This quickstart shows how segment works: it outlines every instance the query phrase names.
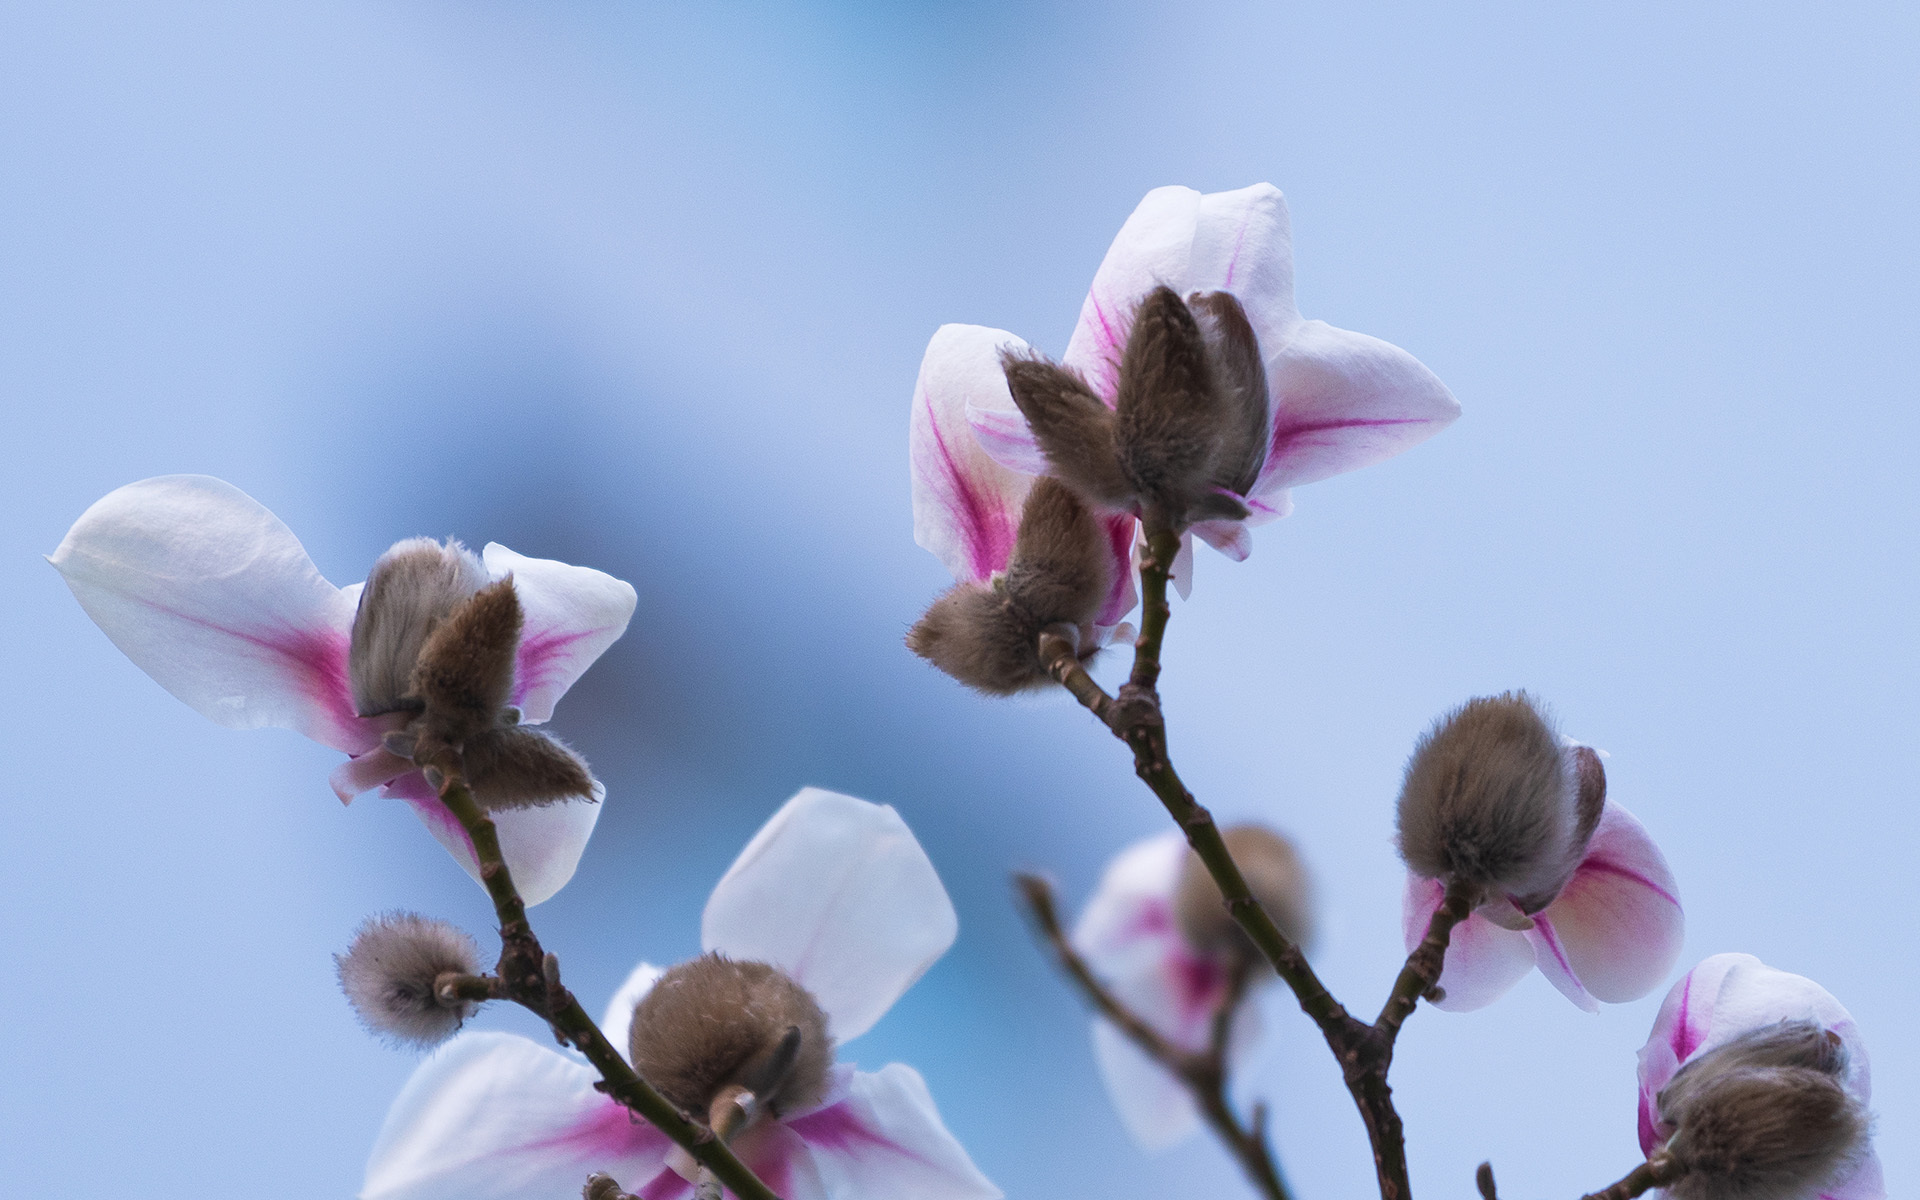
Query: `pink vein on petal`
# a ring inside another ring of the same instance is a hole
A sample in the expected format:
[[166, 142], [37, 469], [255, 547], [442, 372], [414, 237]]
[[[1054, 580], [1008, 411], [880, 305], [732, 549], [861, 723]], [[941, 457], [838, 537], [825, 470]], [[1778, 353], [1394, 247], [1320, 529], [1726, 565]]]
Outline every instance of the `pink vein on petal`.
[[1010, 559], [1014, 538], [1013, 524], [1004, 511], [994, 512], [974, 490], [955, 461], [933, 411], [931, 396], [922, 399], [927, 412], [928, 422], [949, 486], [948, 507], [959, 512], [967, 546], [968, 559], [976, 581], [984, 579], [1005, 566]]
[[1678, 898], [1637, 871], [1600, 858], [1590, 858], [1579, 865], [1578, 872], [1592, 872], [1617, 876], [1639, 884], [1677, 907], [1681, 906]]
[[1245, 235], [1251, 223], [1251, 214], [1243, 219], [1237, 234], [1235, 246], [1229, 260], [1222, 285], [1220, 290], [1230, 290], [1232, 285], [1238, 259], [1242, 251]]
[[641, 1200], [677, 1200], [681, 1197], [690, 1194], [692, 1185], [671, 1169], [664, 1169], [637, 1193]]
[[1429, 419], [1424, 417], [1403, 418], [1360, 418], [1318, 421], [1304, 421], [1287, 424], [1276, 423], [1270, 443], [1269, 460], [1279, 457], [1293, 439], [1320, 433], [1355, 428], [1370, 428], [1429, 423]]
[[786, 1122], [788, 1128], [810, 1145], [839, 1152], [849, 1153], [868, 1148], [882, 1148], [896, 1155], [930, 1165], [930, 1160], [876, 1133], [861, 1123], [845, 1100]]
[[554, 667], [568, 648], [579, 641], [605, 631], [601, 629], [572, 631], [552, 630], [523, 638], [517, 657], [513, 701], [517, 706], [531, 691], [552, 683]]
[[517, 1155], [528, 1151], [563, 1150], [583, 1157], [604, 1159], [640, 1154], [656, 1148], [664, 1149], [668, 1139], [651, 1126], [636, 1120], [626, 1107], [610, 1099], [605, 1099], [586, 1114], [583, 1119], [570, 1128], [548, 1137], [518, 1146], [510, 1146], [494, 1151], [493, 1155]]
[[1690, 972], [1683, 981], [1681, 999], [1674, 1033], [1671, 1039], [1671, 1044], [1678, 1062], [1683, 1063], [1691, 1056], [1699, 1044], [1699, 1039], [1693, 1036], [1690, 1024], [1690, 1005], [1693, 976]]

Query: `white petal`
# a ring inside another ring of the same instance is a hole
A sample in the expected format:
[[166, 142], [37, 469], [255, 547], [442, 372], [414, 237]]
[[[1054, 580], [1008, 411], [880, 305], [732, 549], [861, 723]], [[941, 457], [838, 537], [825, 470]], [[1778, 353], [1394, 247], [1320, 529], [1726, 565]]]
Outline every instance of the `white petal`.
[[1886, 1192], [1882, 1167], [1876, 1151], [1869, 1147], [1863, 1159], [1845, 1176], [1819, 1193], [1819, 1200], [1885, 1200]]
[[[987, 452], [969, 420], [970, 408], [989, 426], [989, 440], [1003, 449], [1019, 445], [1014, 426], [1024, 427], [1000, 364], [1001, 349], [1025, 350], [1026, 343], [1003, 331], [976, 326], [949, 324], [937, 330], [925, 353], [913, 397], [909, 443], [915, 542], [936, 555], [958, 581], [979, 581], [1006, 567], [1012, 551], [1021, 508], [1033, 478], [1002, 466]], [[994, 437], [996, 427], [1008, 436]]]
[[[503, 859], [524, 902], [532, 906], [552, 897], [571, 879], [603, 807], [604, 789], [596, 780], [594, 803], [572, 801], [539, 807], [506, 810], [492, 814], [500, 842]], [[478, 861], [466, 832], [428, 786], [422, 774], [416, 771], [389, 784], [381, 794], [406, 800], [429, 831], [476, 881], [480, 881]]]
[[522, 556], [494, 542], [484, 547], [483, 560], [491, 577], [498, 580], [511, 572], [525, 618], [517, 661], [513, 701], [529, 724], [550, 720], [557, 701], [601, 654], [624, 633], [637, 603], [632, 585], [594, 569]]
[[[1439, 984], [1445, 994], [1434, 1006], [1447, 1011], [1471, 1011], [1493, 1003], [1513, 987], [1534, 964], [1534, 953], [1525, 934], [1501, 928], [1476, 911], [1452, 930]], [[1444, 898], [1444, 886], [1409, 872], [1403, 897], [1403, 939], [1409, 953], [1424, 939], [1432, 916]]]
[[952, 943], [957, 934], [957, 915], [930, 861], [896, 810], [817, 788], [805, 788], [788, 801], [755, 836], [714, 889], [701, 922], [703, 949], [778, 966], [811, 992], [828, 1015], [834, 1039], [843, 1043], [866, 1031]]
[[1267, 374], [1273, 398], [1271, 439], [1268, 460], [1250, 495], [1270, 508], [1285, 505], [1279, 494], [1290, 488], [1377, 463], [1427, 439], [1458, 417], [1459, 405], [1438, 378], [1408, 352], [1378, 339], [1312, 321], [1301, 324], [1287, 343], [1267, 358]]
[[894, 1062], [876, 1073], [853, 1073], [844, 1099], [784, 1123], [807, 1144], [825, 1196], [843, 1200], [995, 1200], [1003, 1194], [977, 1168], [943, 1123], [922, 1077], [910, 1067]]
[[129, 658], [175, 696], [223, 726], [289, 728], [350, 755], [367, 750], [379, 739], [355, 713], [345, 670], [354, 602], [320, 575], [294, 534], [272, 513], [231, 484], [207, 476], [179, 475], [143, 480], [112, 492], [82, 514], [50, 559], [87, 613]]
[[1642, 825], [1626, 810], [1609, 800], [1597, 829], [1574, 876], [1545, 912], [1570, 971], [1594, 1000], [1620, 1004], [1643, 997], [1665, 979], [1678, 956], [1684, 936], [1684, 920], [1671, 870]]
[[656, 1175], [669, 1141], [653, 1127], [633, 1121], [625, 1108], [593, 1089], [594, 1070], [526, 1039], [498, 1032], [460, 1035], [423, 1062], [395, 1100], [371, 1154], [361, 1195], [364, 1200], [507, 1200], [577, 1196], [588, 1174], [602, 1170], [627, 1183]]
[[1135, 842], [1111, 860], [1073, 928], [1070, 941], [1101, 972], [1114, 962], [1113, 956], [1130, 954], [1137, 945], [1158, 943], [1171, 934], [1171, 899], [1186, 850], [1185, 840], [1178, 832], [1169, 831]]
[[1553, 986], [1582, 1010], [1591, 1013], [1599, 1011], [1599, 1002], [1584, 986], [1571, 961], [1567, 949], [1555, 928], [1549, 912], [1543, 912], [1534, 917], [1534, 926], [1523, 934], [1533, 951], [1536, 966]]
[[1093, 1018], [1092, 1039], [1095, 1061], [1108, 1094], [1130, 1137], [1146, 1152], [1160, 1152], [1191, 1136], [1200, 1126], [1200, 1115], [1186, 1087], [1103, 1017]]
[[628, 1051], [631, 1021], [634, 1010], [665, 971], [646, 962], [641, 962], [629, 975], [608, 1003], [600, 1023], [601, 1030], [624, 1056]]
[[1110, 404], [1115, 393], [1116, 370], [1138, 302], [1154, 287], [1163, 283], [1183, 295], [1196, 291], [1230, 291], [1239, 299], [1263, 348], [1283, 345], [1300, 319], [1293, 298], [1290, 222], [1284, 197], [1268, 183], [1206, 195], [1185, 187], [1162, 187], [1148, 193], [1120, 230], [1095, 276], [1062, 362], [1080, 371]]

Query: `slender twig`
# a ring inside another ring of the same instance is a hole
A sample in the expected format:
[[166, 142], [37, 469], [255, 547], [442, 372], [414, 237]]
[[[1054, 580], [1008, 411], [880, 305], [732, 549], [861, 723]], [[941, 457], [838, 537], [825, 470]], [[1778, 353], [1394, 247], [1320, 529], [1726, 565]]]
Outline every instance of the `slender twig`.
[[1292, 1200], [1266, 1138], [1264, 1106], [1256, 1106], [1251, 1122], [1242, 1125], [1227, 1096], [1228, 1072], [1226, 1057], [1232, 1022], [1251, 979], [1246, 969], [1234, 971], [1213, 1021], [1207, 1051], [1193, 1052], [1173, 1044], [1123, 1002], [1097, 977], [1063, 932], [1050, 884], [1036, 875], [1016, 874], [1016, 883], [1038, 930], [1063, 967], [1094, 1007], [1145, 1053], [1187, 1087], [1204, 1119], [1236, 1158], [1251, 1181], [1268, 1200]]
[[557, 960], [542, 949], [528, 922], [525, 907], [504, 860], [493, 821], [477, 803], [462, 779], [457, 763], [437, 763], [443, 778], [439, 797], [469, 835], [480, 869], [481, 881], [494, 902], [503, 946], [496, 973], [500, 994], [547, 1020], [557, 1038], [576, 1047], [603, 1076], [596, 1086], [670, 1138], [742, 1200], [779, 1200], [778, 1196], [761, 1181], [707, 1127], [690, 1118], [648, 1084], [615, 1049], [572, 994], [559, 982]]
[[1490, 1162], [1484, 1161], [1477, 1169], [1475, 1176], [1476, 1187], [1483, 1200], [1498, 1200], [1494, 1175]]
[[596, 1173], [588, 1178], [582, 1192], [583, 1200], [639, 1200], [636, 1196], [623, 1190], [615, 1179], [603, 1173]]
[[1050, 631], [1043, 632], [1038, 641], [1038, 652], [1050, 675], [1064, 686], [1084, 706], [1103, 722], [1107, 720], [1113, 700], [1084, 669], [1074, 643], [1065, 636]]
[[1685, 1172], [1677, 1161], [1663, 1152], [1657, 1151], [1654, 1155], [1623, 1178], [1603, 1190], [1589, 1194], [1581, 1200], [1631, 1200], [1656, 1187], [1663, 1187], [1680, 1178]]
[[1456, 881], [1449, 885], [1441, 905], [1432, 916], [1425, 938], [1410, 954], [1374, 1026], [1391, 1041], [1414, 1010], [1420, 998], [1436, 991], [1453, 928], [1470, 914], [1478, 898], [1476, 890], [1466, 883]]

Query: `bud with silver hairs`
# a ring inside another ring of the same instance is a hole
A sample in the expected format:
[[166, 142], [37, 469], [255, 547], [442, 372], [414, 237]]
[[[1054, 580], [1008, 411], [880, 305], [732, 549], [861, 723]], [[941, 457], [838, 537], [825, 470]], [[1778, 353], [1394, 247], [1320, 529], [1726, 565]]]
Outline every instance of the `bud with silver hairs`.
[[404, 911], [370, 918], [359, 928], [346, 954], [334, 956], [339, 982], [355, 1012], [371, 1031], [405, 1043], [428, 1047], [449, 1038], [474, 1011], [477, 1004], [452, 993], [450, 977], [470, 977], [479, 974], [479, 950], [471, 937], [449, 923]]

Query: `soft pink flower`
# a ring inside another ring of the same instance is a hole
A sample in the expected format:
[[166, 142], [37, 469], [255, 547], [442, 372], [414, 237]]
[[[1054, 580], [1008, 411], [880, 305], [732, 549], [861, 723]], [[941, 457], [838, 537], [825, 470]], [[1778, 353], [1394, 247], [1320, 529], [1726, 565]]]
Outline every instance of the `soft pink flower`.
[[[714, 890], [702, 918], [702, 949], [775, 965], [813, 994], [840, 1044], [865, 1032], [953, 942], [958, 918], [930, 862], [895, 810], [809, 787], [790, 800], [752, 840]], [[577, 1058], [517, 1036], [478, 1032], [457, 1037], [421, 1065], [393, 1105], [370, 1159], [362, 1200], [571, 1200], [592, 1172], [606, 1172], [646, 1200], [684, 1200], [692, 1195], [692, 1163], [667, 1138], [591, 1086], [598, 1074]], [[732, 1144], [744, 1162], [786, 1200], [992, 1200], [1000, 1195], [944, 1126], [919, 1073], [897, 1062], [871, 1074], [836, 1065], [826, 1098], [809, 1111], [756, 1121]], [[661, 972], [642, 962], [610, 1003], [601, 1027], [616, 1045], [625, 1047], [632, 1013]]]
[[[1214, 1015], [1225, 998], [1228, 985], [1226, 965], [1194, 949], [1177, 929], [1173, 906], [1176, 887], [1189, 850], [1179, 832], [1168, 832], [1133, 844], [1111, 862], [1071, 933], [1073, 946], [1115, 996], [1171, 1042], [1190, 1051], [1204, 1051], [1209, 1043]], [[1199, 1128], [1200, 1116], [1186, 1087], [1101, 1016], [1091, 1023], [1095, 1059], [1110, 1097], [1131, 1136], [1146, 1150], [1160, 1150], [1178, 1142]], [[1244, 1063], [1259, 1039], [1257, 1006], [1247, 1002], [1238, 1011], [1228, 1044], [1229, 1067]]]
[[[1766, 966], [1752, 955], [1725, 952], [1705, 959], [1670, 989], [1638, 1058], [1638, 1130], [1641, 1149], [1649, 1154], [1675, 1132], [1658, 1121], [1657, 1095], [1686, 1063], [1750, 1031], [1783, 1021], [1810, 1021], [1840, 1037], [1848, 1053], [1848, 1072], [1842, 1084], [1864, 1107], [1870, 1100], [1870, 1071], [1867, 1053], [1851, 1015], [1830, 993], [1809, 979]], [[1819, 1193], [1820, 1200], [1884, 1200], [1886, 1193], [1878, 1156], [1872, 1149], [1843, 1180]]]
[[[1460, 407], [1442, 383], [1410, 354], [1381, 340], [1301, 317], [1294, 302], [1289, 214], [1283, 195], [1269, 183], [1208, 195], [1180, 186], [1150, 191], [1123, 226], [1097, 271], [1063, 358], [1111, 406], [1115, 399], [1118, 365], [1137, 304], [1161, 283], [1182, 294], [1225, 290], [1238, 298], [1260, 343], [1270, 394], [1270, 438], [1265, 465], [1244, 500], [1253, 513], [1244, 521], [1203, 521], [1191, 531], [1237, 561], [1250, 553], [1249, 527], [1285, 516], [1291, 509], [1290, 489], [1383, 460], [1433, 435], [1457, 418]], [[1027, 345], [1009, 333], [972, 326], [946, 326], [936, 333], [923, 364], [915, 414], [916, 531], [922, 544], [947, 558], [952, 535], [927, 534], [929, 523], [978, 527], [983, 548], [1008, 538], [994, 527], [994, 512], [1007, 510], [989, 499], [972, 509], [960, 498], [956, 515], [933, 518], [921, 495], [937, 503], [993, 488], [920, 487], [921, 475], [937, 480], [943, 454], [960, 471], [979, 472], [983, 455], [1017, 474], [1048, 474], [1047, 464], [1001, 375], [998, 356], [1004, 346], [1023, 351]], [[929, 394], [939, 414], [936, 439], [922, 440], [920, 425]], [[978, 446], [964, 443], [954, 418], [964, 413]], [[1176, 567], [1183, 588], [1191, 576]]]
[[[88, 614], [129, 658], [175, 696], [218, 723], [233, 728], [286, 727], [352, 757], [333, 773], [332, 783], [342, 802], [374, 787], [408, 802], [430, 831], [476, 879], [478, 865], [467, 837], [413, 765], [380, 747], [394, 719], [358, 717], [348, 683], [347, 656], [361, 584], [337, 588], [321, 575], [294, 534], [272, 513], [231, 484], [204, 475], [150, 478], [115, 490], [83, 513], [50, 559]], [[624, 632], [637, 600], [632, 586], [595, 570], [520, 555], [490, 543], [481, 556], [492, 579], [511, 574], [525, 617], [512, 698], [527, 723], [546, 722], [566, 689]], [[536, 903], [553, 895], [571, 876], [599, 814], [601, 804], [572, 802], [495, 813], [506, 860], [526, 901]]]
[[[1600, 1002], [1621, 1003], [1646, 995], [1666, 977], [1679, 953], [1685, 924], [1672, 873], [1644, 828], [1628, 811], [1609, 800], [1580, 865], [1555, 900], [1530, 918], [1503, 896], [1490, 900], [1453, 929], [1440, 983], [1445, 995], [1437, 1007], [1465, 1012], [1493, 1003], [1535, 966], [1567, 997], [1586, 1011], [1597, 1011]], [[1403, 902], [1403, 930], [1408, 951], [1420, 943], [1445, 894], [1442, 883], [1409, 872]]]

